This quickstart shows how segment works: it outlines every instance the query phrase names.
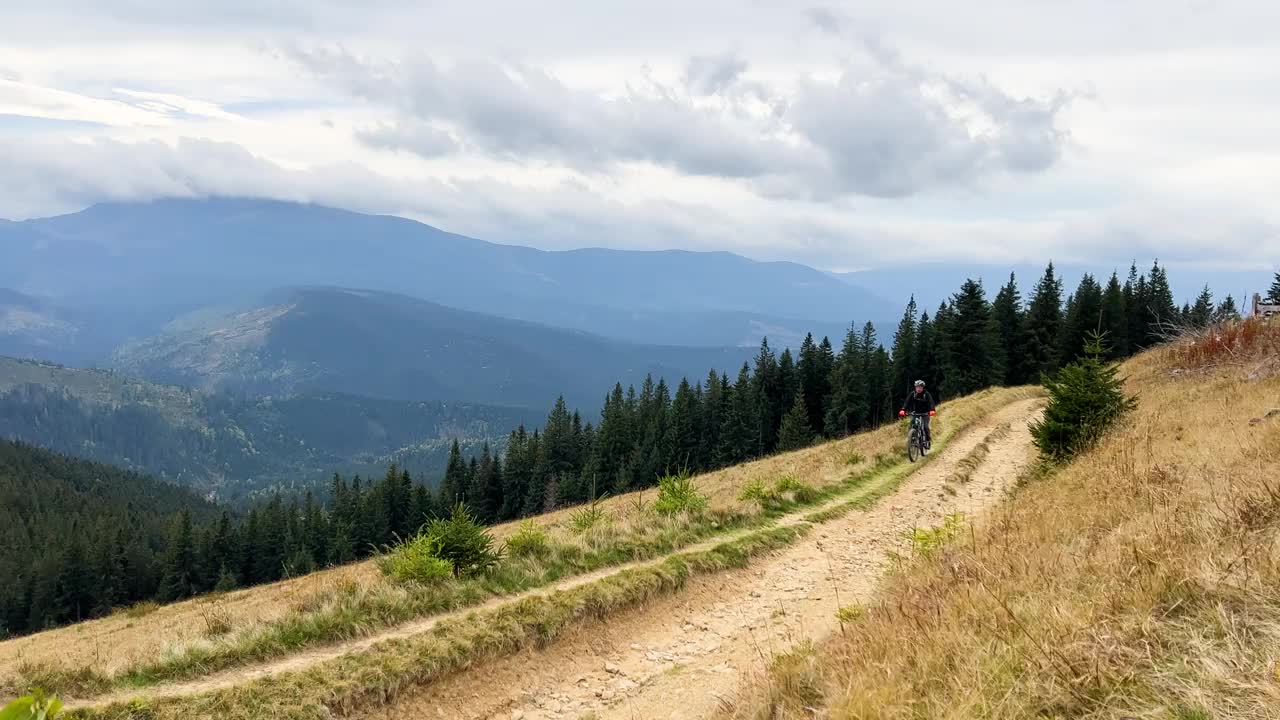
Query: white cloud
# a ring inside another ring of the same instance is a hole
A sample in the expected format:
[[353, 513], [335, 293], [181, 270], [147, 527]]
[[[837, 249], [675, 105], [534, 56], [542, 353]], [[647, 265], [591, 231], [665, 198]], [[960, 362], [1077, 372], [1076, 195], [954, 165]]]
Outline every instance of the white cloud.
[[[1262, 0], [1218, 4], [1096, 0], [1062, 3], [997, 0], [975, 4], [910, 0], [888, 6], [825, 0], [819, 6], [726, 0], [583, 3], [558, 10], [507, 0], [484, 4], [317, 0], [198, 2], [191, 0], [50, 0], [7, 10], [0, 63], [0, 216], [21, 217], [73, 209], [95, 201], [175, 194], [254, 194], [411, 215], [474, 236], [560, 247], [580, 244], [737, 250], [761, 258], [801, 260], [826, 267], [860, 267], [913, 258], [1008, 261], [1056, 257], [1160, 257], [1264, 265], [1280, 255], [1271, 189], [1280, 179], [1280, 142], [1273, 130], [1280, 62], [1272, 36], [1280, 5]], [[260, 47], [319, 47], [302, 55], [312, 72]]]

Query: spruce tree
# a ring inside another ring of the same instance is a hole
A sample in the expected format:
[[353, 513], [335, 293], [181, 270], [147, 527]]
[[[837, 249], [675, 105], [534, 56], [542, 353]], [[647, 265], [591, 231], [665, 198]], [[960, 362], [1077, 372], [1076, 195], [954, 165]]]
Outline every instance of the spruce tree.
[[482, 448], [481, 456], [471, 490], [467, 493], [471, 500], [469, 506], [478, 522], [486, 524], [498, 522], [498, 515], [502, 502], [502, 489], [499, 471], [499, 462], [491, 451], [489, 444], [485, 442]]
[[917, 354], [917, 331], [918, 325], [916, 300], [912, 295], [894, 334], [892, 354], [892, 384], [895, 389], [909, 387], [920, 372], [920, 363]]
[[953, 296], [953, 314], [943, 339], [944, 359], [944, 371], [947, 381], [947, 390], [953, 396], [965, 395], [1001, 383], [1005, 376], [1005, 357], [998, 328], [980, 282], [970, 279], [965, 282], [958, 293]]
[[1138, 274], [1135, 261], [1131, 266], [1124, 288], [1124, 297], [1128, 329], [1127, 336], [1128, 354], [1132, 354], [1146, 346], [1147, 329], [1146, 318], [1146, 309], [1148, 302], [1148, 292], [1145, 276]]
[[826, 345], [825, 352], [814, 340], [812, 334], [808, 334], [802, 344], [797, 368], [800, 379], [800, 388], [799, 393], [803, 398], [809, 417], [809, 426], [822, 428], [825, 423], [824, 405], [830, 392], [830, 362], [828, 358], [830, 351], [829, 341], [824, 341]]
[[701, 468], [708, 469], [719, 465], [718, 454], [721, 443], [720, 438], [727, 412], [725, 388], [728, 379], [712, 369], [708, 376], [704, 394], [701, 422], [701, 436], [698, 448], [698, 452]]
[[452, 442], [444, 476], [439, 487], [439, 493], [440, 499], [438, 504], [442, 507], [450, 507], [467, 501], [466, 493], [468, 484], [467, 475], [467, 466], [462, 456], [459, 440], [455, 438]]
[[[1024, 358], [1027, 344], [1024, 335], [1026, 324], [1015, 275], [1011, 273], [1007, 284], [1001, 288], [992, 306], [992, 311], [1001, 336], [1001, 342], [1005, 352], [1005, 370], [1004, 385], [1022, 385], [1030, 380]], [[900, 387], [909, 387], [904, 383]]]
[[1085, 272], [1076, 291], [1072, 294], [1064, 322], [1061, 348], [1058, 356], [1061, 363], [1069, 363], [1084, 355], [1086, 345], [1091, 333], [1098, 332], [1103, 310], [1103, 290], [1090, 273]]
[[[82, 539], [77, 531], [73, 530], [63, 552], [56, 584], [57, 592], [57, 607], [56, 620], [62, 622], [76, 622], [89, 617], [94, 606], [94, 590], [92, 572]], [[183, 515], [187, 518], [189, 531], [189, 516], [184, 510]]]
[[698, 409], [696, 396], [687, 379], [682, 379], [675, 394], [667, 427], [668, 437], [664, 444], [670, 448], [673, 467], [678, 468], [696, 470], [701, 469], [698, 456], [700, 440], [698, 426]]
[[1102, 434], [1135, 405], [1136, 399], [1124, 396], [1123, 385], [1116, 364], [1103, 361], [1106, 352], [1101, 335], [1094, 333], [1086, 345], [1085, 356], [1064, 368], [1053, 378], [1046, 379], [1049, 401], [1042, 418], [1032, 426], [1033, 437], [1042, 454], [1056, 460], [1067, 459], [1095, 443]]
[[1058, 363], [1058, 354], [1063, 327], [1062, 302], [1063, 283], [1055, 274], [1054, 267], [1051, 262], [1035, 287], [1027, 311], [1027, 345], [1025, 355], [1028, 373], [1033, 377], [1056, 370]]
[[865, 379], [861, 373], [862, 357], [859, 344], [861, 337], [856, 328], [851, 325], [835, 363], [831, 378], [832, 393], [825, 420], [826, 433], [833, 437], [842, 437], [859, 429], [868, 413]]
[[1174, 329], [1181, 317], [1181, 313], [1175, 304], [1165, 270], [1156, 261], [1149, 273], [1145, 311], [1146, 331], [1145, 346], [1150, 347], [1164, 340]]
[[1273, 281], [1268, 291], [1267, 296], [1271, 303], [1280, 304], [1280, 271], [1276, 271]]
[[785, 408], [781, 407], [782, 392], [779, 382], [777, 361], [770, 347], [767, 337], [762, 340], [760, 349], [755, 359], [753, 379], [758, 405], [758, 415], [760, 419], [760, 429], [761, 445], [764, 452], [769, 453], [776, 447], [778, 431]]
[[759, 447], [758, 420], [756, 416], [757, 403], [752, 388], [748, 365], [744, 363], [739, 372], [737, 380], [731, 391], [720, 439], [718, 458], [721, 465], [730, 465], [740, 463], [759, 455]]
[[873, 427], [878, 424], [877, 411], [877, 399], [883, 391], [883, 386], [891, 381], [886, 375], [892, 369], [882, 372], [877, 368], [876, 353], [879, 344], [876, 330], [873, 323], [867, 321], [863, 326], [857, 342], [857, 348], [859, 353], [858, 374], [862, 384], [863, 416], [858, 420], [861, 427]]
[[[911, 378], [911, 387], [916, 379], [924, 380], [935, 400], [940, 398], [940, 381], [941, 375], [937, 345], [935, 324], [927, 311], [922, 314], [917, 329], [916, 348], [916, 354], [918, 366], [916, 376]], [[906, 390], [894, 387], [893, 392], [905, 394]]]
[[1189, 326], [1195, 328], [1206, 328], [1214, 321], [1215, 309], [1211, 292], [1208, 286], [1206, 285], [1190, 309], [1188, 321]]
[[1108, 359], [1113, 360], [1129, 356], [1128, 332], [1129, 328], [1128, 311], [1126, 305], [1126, 286], [1122, 287], [1117, 275], [1114, 271], [1103, 294], [1100, 325], [1108, 340]]
[[184, 509], [180, 514], [170, 539], [167, 555], [164, 563], [159, 598], [164, 602], [170, 602], [192, 596], [197, 592], [197, 570], [195, 544], [190, 513]]
[[1233, 321], [1241, 319], [1241, 314], [1232, 295], [1227, 295], [1220, 305], [1216, 309], [1214, 317], [1216, 322]]
[[782, 422], [779, 435], [778, 450], [784, 452], [800, 449], [811, 445], [814, 440], [814, 434], [809, 424], [808, 409], [802, 398], [798, 396], [792, 407], [785, 416]]

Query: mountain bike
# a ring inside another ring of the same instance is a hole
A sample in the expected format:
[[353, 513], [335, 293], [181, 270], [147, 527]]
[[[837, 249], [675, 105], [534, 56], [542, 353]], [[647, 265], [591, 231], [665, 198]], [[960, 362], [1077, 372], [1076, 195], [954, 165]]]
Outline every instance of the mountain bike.
[[908, 431], [907, 442], [907, 454], [910, 462], [915, 462], [919, 457], [923, 457], [927, 450], [926, 441], [922, 418], [926, 417], [927, 413], [912, 413], [910, 426]]

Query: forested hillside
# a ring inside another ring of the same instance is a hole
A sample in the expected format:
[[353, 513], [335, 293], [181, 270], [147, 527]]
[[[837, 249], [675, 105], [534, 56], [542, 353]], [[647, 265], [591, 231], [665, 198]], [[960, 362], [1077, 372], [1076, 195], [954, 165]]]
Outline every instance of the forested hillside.
[[714, 367], [733, 366], [750, 355], [750, 348], [677, 347], [631, 344], [577, 331], [461, 310], [401, 295], [353, 289], [325, 287], [283, 290], [266, 295], [249, 308], [190, 323], [118, 349], [111, 359], [112, 367], [153, 381], [253, 394], [340, 393], [397, 400], [472, 402], [510, 407], [544, 407], [562, 394], [575, 404], [597, 403], [598, 388], [619, 378], [637, 383], [647, 374], [677, 376]]
[[992, 386], [1032, 384], [1083, 355], [1088, 332], [1102, 329], [1112, 358], [1123, 358], [1162, 341], [1182, 327], [1202, 327], [1215, 320], [1239, 315], [1230, 295], [1216, 306], [1208, 288], [1181, 309], [1176, 305], [1164, 271], [1157, 263], [1145, 275], [1132, 266], [1126, 280], [1114, 275], [1104, 284], [1087, 274], [1069, 295], [1051, 264], [1035, 282], [1025, 302], [1016, 278], [1011, 276], [990, 301], [982, 283], [970, 280], [931, 314], [909, 302], [892, 338], [885, 342], [870, 323], [852, 326], [837, 351], [828, 339], [807, 338], [796, 353], [784, 349], [779, 356], [765, 340], [753, 362], [742, 365], [733, 376], [713, 371], [704, 380], [647, 381], [638, 389], [615, 384], [596, 423], [587, 422], [558, 403], [540, 430], [518, 429], [508, 441], [502, 480], [472, 477], [461, 461], [451, 461], [441, 488], [446, 498], [466, 500], [486, 519], [500, 520], [589, 499], [592, 493], [621, 492], [651, 485], [659, 474], [678, 470], [705, 471], [876, 426], [892, 419], [915, 379], [923, 379], [937, 402]]
[[164, 559], [172, 553], [171, 530], [180, 519], [188, 524], [215, 518], [217, 507], [174, 485], [104, 465], [73, 459], [23, 444], [0, 440], [0, 567], [6, 581], [0, 587], [0, 635], [37, 629], [103, 614], [117, 606], [181, 590], [181, 578], [169, 574]]
[[442, 475], [452, 439], [461, 439], [463, 449], [477, 453], [486, 439], [503, 437], [511, 428], [532, 417], [527, 411], [463, 403], [405, 402], [331, 394], [261, 397], [197, 391], [145, 382], [112, 372], [77, 369], [0, 357], [0, 438], [20, 440], [66, 453], [156, 475], [230, 502], [264, 491], [299, 490], [327, 480], [333, 472], [380, 472], [392, 461], [435, 483]]
[[[363, 557], [462, 502], [483, 522], [499, 522], [653, 485], [660, 475], [683, 471], [702, 472], [891, 422], [913, 379], [922, 378], [940, 402], [992, 386], [1033, 383], [1084, 354], [1084, 335], [1102, 327], [1113, 357], [1123, 357], [1160, 342], [1178, 326], [1200, 326], [1236, 314], [1230, 297], [1215, 307], [1208, 291], [1181, 310], [1176, 305], [1159, 265], [1140, 275], [1134, 268], [1125, 282], [1114, 276], [1104, 285], [1087, 275], [1069, 296], [1050, 265], [1023, 302], [1015, 277], [999, 289], [992, 303], [980, 283], [969, 280], [931, 315], [909, 303], [889, 345], [881, 341], [870, 323], [852, 326], [837, 351], [828, 339], [806, 338], [796, 354], [787, 349], [779, 355], [764, 341], [753, 363], [744, 364], [733, 376], [712, 370], [703, 381], [681, 380], [673, 392], [665, 380], [648, 378], [639, 389], [614, 385], [595, 423], [559, 400], [540, 429], [517, 428], [507, 439], [505, 454], [488, 445], [471, 457], [453, 442], [442, 482], [436, 490], [400, 466], [378, 473], [379, 480], [335, 475], [326, 488], [327, 504], [311, 494], [275, 497], [241, 517], [169, 518], [168, 540], [151, 560], [152, 594], [162, 600], [267, 581]], [[73, 553], [43, 559], [39, 576], [46, 585], [77, 574], [68, 568], [89, 562]], [[78, 615], [54, 614], [55, 622], [108, 608], [96, 601]], [[13, 631], [40, 627], [11, 621]]]

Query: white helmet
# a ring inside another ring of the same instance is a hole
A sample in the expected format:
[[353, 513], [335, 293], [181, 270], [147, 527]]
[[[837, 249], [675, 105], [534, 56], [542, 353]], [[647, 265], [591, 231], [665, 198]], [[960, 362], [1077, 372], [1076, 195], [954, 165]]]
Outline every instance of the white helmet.
[[925, 382], [922, 380], [916, 380], [913, 384], [917, 387], [921, 387], [925, 386]]

